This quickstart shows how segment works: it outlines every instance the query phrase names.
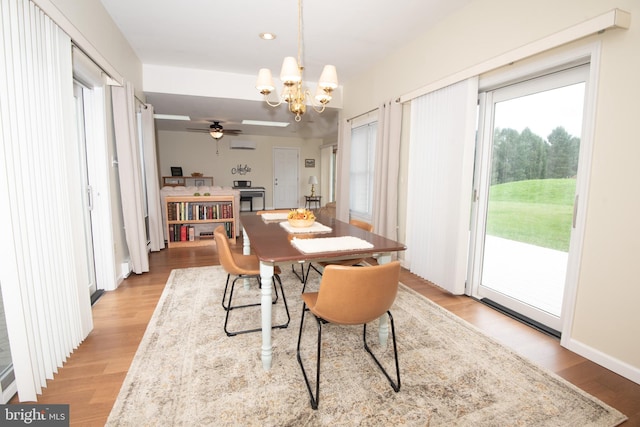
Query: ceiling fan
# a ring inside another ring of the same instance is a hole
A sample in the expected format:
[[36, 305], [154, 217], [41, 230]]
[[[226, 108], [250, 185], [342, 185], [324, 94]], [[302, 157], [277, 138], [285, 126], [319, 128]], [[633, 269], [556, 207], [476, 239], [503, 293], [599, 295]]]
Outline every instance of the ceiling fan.
[[225, 129], [220, 123], [220, 121], [209, 121], [212, 122], [208, 129], [192, 128], [187, 129], [188, 131], [195, 132], [205, 132], [210, 134], [214, 139], [218, 140], [225, 135], [230, 135], [232, 136], [240, 134], [243, 131], [239, 129]]
[[240, 134], [243, 131], [239, 129], [224, 129], [222, 125], [220, 125], [220, 121], [208, 121], [212, 123], [208, 129], [192, 128], [188, 128], [187, 131], [196, 132], [204, 132], [209, 133], [212, 138], [216, 141], [216, 155], [219, 155], [219, 140], [226, 134], [231, 136]]

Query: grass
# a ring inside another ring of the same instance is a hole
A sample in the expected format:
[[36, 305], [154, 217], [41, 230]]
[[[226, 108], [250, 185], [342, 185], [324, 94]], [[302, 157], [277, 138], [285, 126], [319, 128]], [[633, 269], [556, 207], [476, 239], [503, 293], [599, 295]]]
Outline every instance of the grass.
[[487, 234], [539, 246], [568, 252], [571, 229], [575, 191], [575, 179], [547, 179], [541, 180], [520, 181], [495, 185], [490, 188], [487, 228]]

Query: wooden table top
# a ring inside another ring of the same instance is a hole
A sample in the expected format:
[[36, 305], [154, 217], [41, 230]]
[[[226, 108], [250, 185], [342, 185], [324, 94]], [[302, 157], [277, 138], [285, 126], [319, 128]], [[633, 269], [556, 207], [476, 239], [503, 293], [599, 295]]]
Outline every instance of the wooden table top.
[[[241, 223], [250, 241], [251, 250], [261, 261], [275, 264], [308, 260], [317, 260], [343, 258], [351, 258], [360, 255], [369, 255], [377, 253], [394, 252], [406, 250], [406, 246], [401, 243], [364, 230], [331, 217], [323, 216], [318, 216], [316, 221], [331, 228], [331, 232], [295, 234], [288, 233], [279, 223], [280, 221], [265, 222], [260, 215], [246, 215], [240, 217]], [[365, 240], [373, 245], [371, 249], [344, 250], [335, 252], [307, 253], [300, 252], [297, 248], [292, 245], [291, 240], [295, 237], [299, 239], [326, 237], [338, 237], [340, 236], [352, 236]]]

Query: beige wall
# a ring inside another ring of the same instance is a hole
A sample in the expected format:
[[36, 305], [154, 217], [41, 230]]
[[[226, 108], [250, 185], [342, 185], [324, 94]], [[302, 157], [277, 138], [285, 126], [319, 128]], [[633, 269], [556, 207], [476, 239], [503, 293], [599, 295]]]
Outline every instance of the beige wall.
[[633, 0], [610, 1], [606, 0], [543, 0], [532, 2], [505, 0], [477, 0], [445, 20], [437, 27], [390, 57], [382, 58], [379, 65], [344, 85], [344, 118], [351, 117], [375, 107], [384, 100], [397, 97], [509, 51], [577, 24], [615, 8], [631, 12], [632, 26], [627, 30], [615, 29], [589, 38], [602, 41], [602, 48], [589, 198], [586, 216], [586, 227], [573, 324], [569, 348], [609, 365], [637, 381], [640, 377], [640, 312], [636, 307], [640, 297], [640, 288], [636, 265], [640, 256], [640, 227], [636, 217], [640, 209], [640, 192], [634, 187], [640, 180], [640, 169], [637, 165], [640, 153], [636, 127], [640, 113], [640, 86], [637, 81], [640, 71], [640, 28], [632, 22], [640, 17], [640, 2]]
[[[184, 174], [189, 175], [193, 172], [201, 172], [206, 176], [214, 176], [214, 185], [223, 186], [232, 186], [234, 180], [250, 180], [254, 186], [263, 186], [266, 190], [266, 208], [273, 207], [273, 160], [272, 151], [274, 147], [295, 147], [300, 149], [300, 158], [298, 163], [300, 180], [299, 188], [300, 206], [304, 205], [304, 195], [310, 194], [309, 175], [319, 175], [321, 162], [320, 157], [320, 146], [323, 140], [317, 139], [308, 140], [297, 138], [279, 138], [260, 136], [243, 136], [236, 139], [255, 141], [258, 147], [254, 150], [231, 150], [228, 145], [235, 137], [225, 136], [219, 142], [219, 155], [216, 155], [216, 142], [206, 133], [159, 131], [157, 137], [160, 172], [161, 176], [170, 176], [170, 166], [181, 166]], [[232, 174], [231, 170], [239, 164], [251, 167], [251, 172], [244, 175]], [[315, 168], [305, 168], [304, 159], [316, 159]], [[260, 199], [255, 199], [258, 208], [262, 207]], [[316, 190], [322, 190], [319, 185]]]

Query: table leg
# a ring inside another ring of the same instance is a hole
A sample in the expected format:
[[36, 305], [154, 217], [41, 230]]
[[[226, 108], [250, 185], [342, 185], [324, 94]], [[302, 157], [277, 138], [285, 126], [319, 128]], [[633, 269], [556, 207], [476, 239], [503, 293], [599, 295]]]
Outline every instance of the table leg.
[[[388, 316], [385, 314], [379, 318], [379, 340], [381, 345], [385, 346], [387, 342], [389, 331], [389, 325]], [[378, 254], [376, 257], [378, 264], [385, 264], [391, 262], [391, 253], [384, 253], [382, 254]]]
[[249, 255], [251, 254], [250, 245], [250, 240], [246, 232], [243, 227], [243, 255]]
[[[250, 255], [251, 253], [250, 244], [250, 240], [244, 228], [243, 229], [243, 255]], [[243, 286], [246, 290], [250, 289], [250, 279], [246, 278], [244, 279], [243, 280]]]
[[266, 371], [270, 370], [272, 361], [272, 345], [271, 338], [272, 316], [272, 283], [274, 271], [273, 265], [261, 262], [260, 264], [261, 286], [261, 316], [262, 338], [261, 356], [263, 368]]

